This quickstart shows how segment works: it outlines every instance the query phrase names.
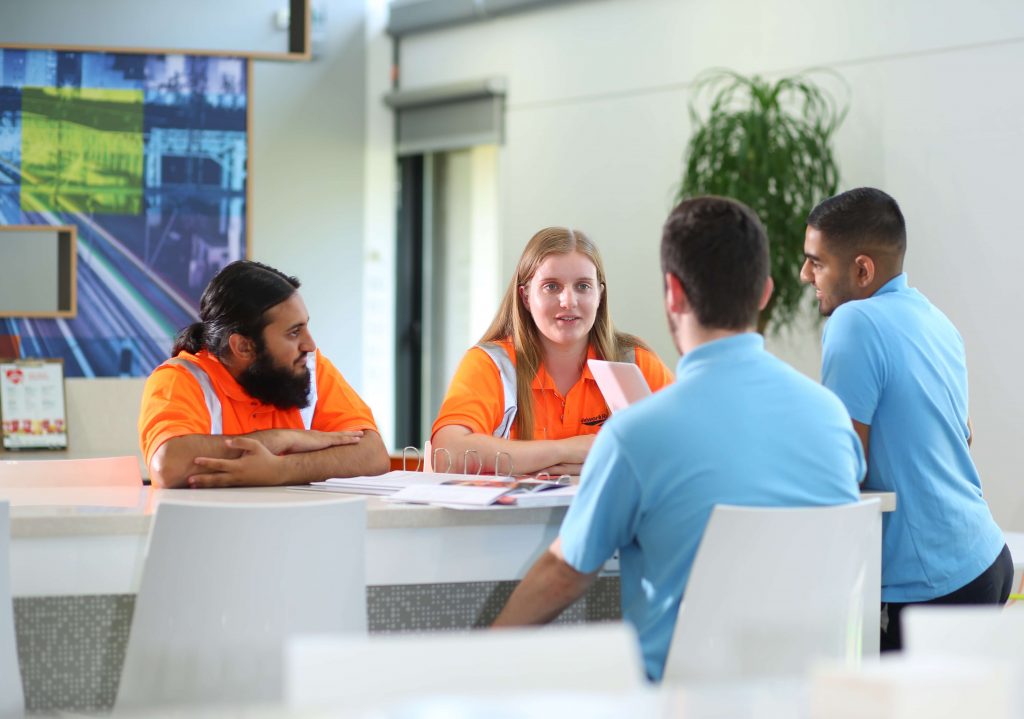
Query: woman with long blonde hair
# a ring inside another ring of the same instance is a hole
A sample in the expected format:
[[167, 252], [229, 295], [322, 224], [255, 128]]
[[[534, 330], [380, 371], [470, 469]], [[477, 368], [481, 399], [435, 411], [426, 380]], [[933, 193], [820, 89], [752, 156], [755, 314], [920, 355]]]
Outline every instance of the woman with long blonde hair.
[[[615, 331], [611, 322], [603, 264], [595, 244], [579, 230], [552, 226], [536, 233], [525, 248], [495, 318], [477, 346], [467, 352], [453, 378], [431, 433], [434, 447], [446, 449], [460, 472], [467, 457], [466, 469], [518, 473], [548, 472], [578, 474], [594, 437], [610, 413], [586, 363], [589, 358], [636, 362], [653, 392], [673, 381], [670, 371], [639, 338]], [[511, 457], [510, 466], [498, 453]]]

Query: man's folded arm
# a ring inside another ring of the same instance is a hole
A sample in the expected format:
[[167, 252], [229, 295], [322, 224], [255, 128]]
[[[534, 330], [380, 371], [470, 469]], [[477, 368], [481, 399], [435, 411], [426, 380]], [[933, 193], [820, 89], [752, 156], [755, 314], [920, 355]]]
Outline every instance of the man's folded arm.
[[335, 477], [372, 476], [387, 472], [390, 468], [390, 459], [386, 448], [379, 434], [373, 430], [364, 430], [361, 440], [356, 443], [339, 446], [334, 446], [320, 450], [290, 454], [280, 457], [285, 461], [286, 471], [281, 484], [303, 484]]
[[158, 447], [149, 460], [149, 468], [150, 480], [153, 485], [168, 488], [177, 488], [186, 487], [189, 476], [201, 470], [194, 462], [195, 458], [202, 456], [233, 459], [240, 457], [243, 452], [226, 446], [227, 435], [189, 434], [170, 438]]
[[[228, 460], [227, 472], [234, 480], [223, 485], [306, 483], [335, 476], [354, 476], [384, 473], [390, 468], [387, 452], [379, 435], [374, 431], [324, 432], [290, 429], [274, 429], [258, 431], [245, 435], [222, 435], [188, 434], [168, 439], [154, 453], [149, 462], [150, 478], [154, 485], [169, 488], [189, 487], [189, 477], [210, 472], [209, 465], [200, 466], [195, 459]], [[268, 452], [256, 454], [230, 445], [230, 440], [242, 437], [258, 441]], [[235, 462], [248, 454], [245, 463]]]

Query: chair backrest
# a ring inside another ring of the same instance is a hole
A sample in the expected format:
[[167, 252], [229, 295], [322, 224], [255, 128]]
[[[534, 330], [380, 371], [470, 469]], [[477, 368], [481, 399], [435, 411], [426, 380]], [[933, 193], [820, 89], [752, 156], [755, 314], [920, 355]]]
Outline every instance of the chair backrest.
[[94, 487], [142, 487], [142, 481], [138, 458], [134, 456], [118, 456], [85, 459], [7, 460], [0, 461], [0, 488]]
[[367, 632], [365, 562], [366, 507], [363, 499], [240, 504], [162, 501], [158, 506], [135, 607], [116, 706], [118, 710], [162, 706], [187, 706], [276, 702], [282, 699], [282, 660], [285, 640], [293, 635], [332, 632], [363, 634]]
[[0, 501], [0, 717], [21, 716], [24, 711], [24, 703], [22, 683], [17, 653], [10, 574], [10, 528], [9, 503]]
[[381, 635], [365, 638], [326, 636], [301, 637], [288, 642], [285, 659], [285, 694], [287, 706], [294, 708], [342, 706], [352, 713], [411, 698], [443, 694], [472, 695], [509, 695], [525, 692], [633, 692], [645, 684], [638, 642], [632, 628], [621, 623], [598, 623], [584, 625], [408, 635]]
[[878, 521], [880, 507], [877, 498], [847, 505], [804, 508], [759, 508], [715, 506], [694, 561], [680, 607], [664, 674], [666, 682], [697, 682], [802, 675], [814, 661], [823, 658], [857, 665], [860, 655], [868, 552], [880, 550], [872, 541], [872, 524]]

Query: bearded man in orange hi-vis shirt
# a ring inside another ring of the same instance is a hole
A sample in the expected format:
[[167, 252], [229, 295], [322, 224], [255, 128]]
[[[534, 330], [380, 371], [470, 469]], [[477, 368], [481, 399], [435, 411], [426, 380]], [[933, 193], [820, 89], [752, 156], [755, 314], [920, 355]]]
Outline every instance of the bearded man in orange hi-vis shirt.
[[155, 369], [145, 384], [139, 421], [140, 444], [155, 487], [209, 487], [302, 484], [334, 477], [374, 475], [388, 471], [389, 459], [370, 410], [328, 359], [319, 352], [309, 330], [309, 316], [299, 291], [299, 280], [258, 262], [238, 261], [225, 266], [206, 287], [200, 302], [200, 319], [177, 335], [171, 358]]

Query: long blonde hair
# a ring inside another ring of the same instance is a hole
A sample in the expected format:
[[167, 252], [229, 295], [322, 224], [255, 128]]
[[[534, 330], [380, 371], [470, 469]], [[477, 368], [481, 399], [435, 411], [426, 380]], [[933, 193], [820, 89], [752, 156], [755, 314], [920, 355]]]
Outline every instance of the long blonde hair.
[[480, 341], [489, 342], [511, 338], [515, 352], [517, 395], [516, 435], [520, 439], [532, 439], [534, 419], [532, 383], [542, 363], [542, 346], [536, 325], [520, 296], [520, 289], [526, 286], [533, 277], [540, 264], [551, 255], [562, 255], [578, 252], [592, 261], [596, 269], [598, 282], [602, 292], [594, 324], [590, 331], [589, 342], [598, 358], [621, 360], [629, 348], [636, 347], [649, 348], [638, 338], [628, 334], [616, 332], [611, 321], [604, 267], [596, 245], [581, 231], [563, 227], [548, 227], [537, 232], [526, 245], [494, 319]]

